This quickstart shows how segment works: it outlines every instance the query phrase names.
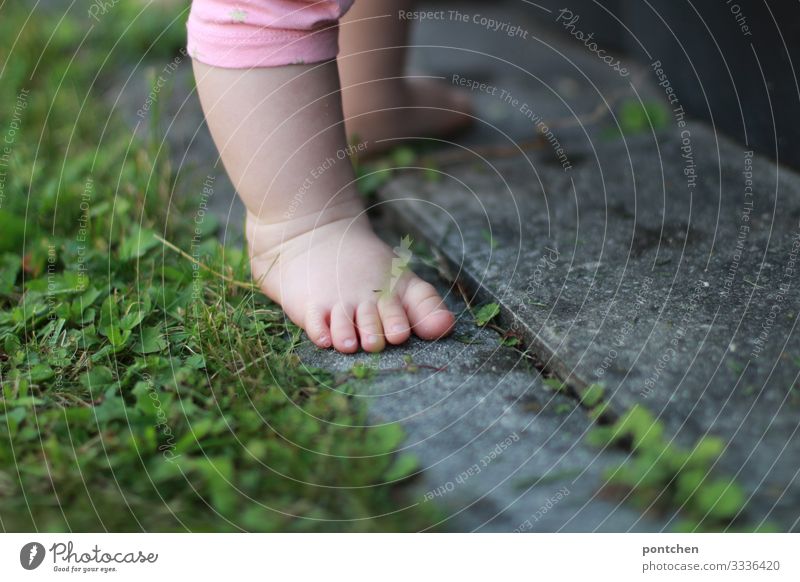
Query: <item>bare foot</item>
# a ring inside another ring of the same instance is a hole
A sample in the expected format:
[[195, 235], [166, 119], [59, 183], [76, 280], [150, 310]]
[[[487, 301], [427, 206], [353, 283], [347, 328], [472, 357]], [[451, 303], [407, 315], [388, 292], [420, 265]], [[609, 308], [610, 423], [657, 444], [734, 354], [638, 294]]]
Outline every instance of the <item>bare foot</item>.
[[374, 234], [358, 199], [353, 198], [314, 215], [303, 216], [274, 224], [265, 223], [253, 215], [248, 214], [246, 231], [251, 255], [252, 274], [266, 295], [281, 305], [290, 319], [305, 330], [309, 338], [319, 347], [333, 347], [341, 352], [354, 353], [361, 346], [365, 351], [376, 352], [383, 350], [386, 344], [400, 344], [406, 341], [412, 331], [421, 338], [431, 340], [448, 335], [455, 320], [434, 287], [407, 269], [407, 245], [398, 244], [397, 254]]
[[343, 104], [347, 135], [350, 140], [366, 143], [368, 156], [379, 153], [396, 146], [395, 138], [434, 137], [447, 137], [468, 126], [472, 121], [472, 107], [467, 94], [438, 79], [428, 78], [402, 78], [369, 82], [343, 88]]

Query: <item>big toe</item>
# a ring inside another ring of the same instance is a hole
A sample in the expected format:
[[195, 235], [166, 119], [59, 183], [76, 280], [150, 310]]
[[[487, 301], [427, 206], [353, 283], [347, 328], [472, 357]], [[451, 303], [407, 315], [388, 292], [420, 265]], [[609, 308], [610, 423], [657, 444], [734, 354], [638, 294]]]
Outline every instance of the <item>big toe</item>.
[[406, 311], [412, 330], [418, 337], [428, 340], [434, 340], [445, 336], [451, 332], [454, 325], [454, 317], [435, 288], [431, 284], [414, 277], [408, 284], [403, 297], [403, 305]]

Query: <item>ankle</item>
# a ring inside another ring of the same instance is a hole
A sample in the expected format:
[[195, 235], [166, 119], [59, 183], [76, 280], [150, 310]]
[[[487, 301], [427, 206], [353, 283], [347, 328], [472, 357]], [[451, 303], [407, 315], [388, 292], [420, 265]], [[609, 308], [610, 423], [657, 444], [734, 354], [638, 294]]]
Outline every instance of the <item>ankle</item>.
[[276, 217], [258, 215], [247, 210], [245, 233], [252, 253], [260, 255], [277, 253], [283, 245], [340, 224], [346, 223], [358, 228], [371, 228], [361, 199], [357, 194], [315, 210], [288, 212]]

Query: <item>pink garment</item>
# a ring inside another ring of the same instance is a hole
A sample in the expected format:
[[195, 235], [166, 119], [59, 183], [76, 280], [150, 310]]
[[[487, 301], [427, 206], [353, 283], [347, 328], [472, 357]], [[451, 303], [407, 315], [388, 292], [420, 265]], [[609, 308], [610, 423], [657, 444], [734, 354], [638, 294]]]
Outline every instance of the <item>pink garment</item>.
[[355, 0], [193, 0], [187, 25], [188, 33], [188, 52], [191, 57], [211, 66], [234, 68], [269, 67], [319, 62], [335, 58], [338, 51], [338, 22]]

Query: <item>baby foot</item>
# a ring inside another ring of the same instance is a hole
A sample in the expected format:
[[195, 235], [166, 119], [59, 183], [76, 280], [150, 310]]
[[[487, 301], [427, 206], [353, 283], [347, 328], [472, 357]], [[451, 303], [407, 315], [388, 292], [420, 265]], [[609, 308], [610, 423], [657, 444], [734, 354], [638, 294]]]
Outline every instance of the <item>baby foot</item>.
[[391, 139], [421, 137], [445, 137], [465, 128], [471, 123], [472, 108], [468, 95], [438, 79], [420, 78], [374, 81], [343, 88], [343, 105], [347, 136], [368, 145], [367, 154], [371, 155], [385, 151], [398, 144]]
[[411, 332], [424, 339], [433, 340], [447, 335], [453, 327], [454, 318], [433, 286], [422, 280], [407, 268], [409, 253], [406, 244], [400, 244], [396, 253], [374, 233], [358, 199], [354, 198], [311, 215], [301, 216], [277, 223], [267, 223], [248, 213], [246, 229], [253, 277], [267, 296], [281, 305], [288, 317], [305, 331], [313, 343], [322, 348], [333, 347], [341, 352], [354, 353], [361, 346], [365, 351], [376, 352], [383, 350], [386, 344], [401, 344], [409, 338]]

